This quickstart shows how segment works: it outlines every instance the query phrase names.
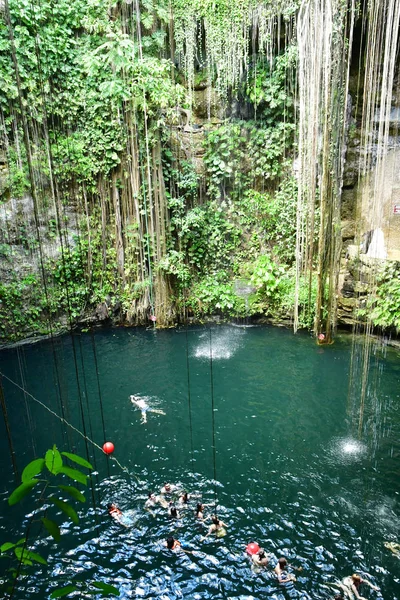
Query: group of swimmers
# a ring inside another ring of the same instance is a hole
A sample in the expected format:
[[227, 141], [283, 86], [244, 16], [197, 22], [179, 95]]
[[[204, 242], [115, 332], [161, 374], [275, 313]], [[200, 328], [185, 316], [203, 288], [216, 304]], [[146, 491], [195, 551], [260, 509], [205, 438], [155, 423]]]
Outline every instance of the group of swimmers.
[[[196, 495], [189, 494], [185, 491], [179, 491], [177, 486], [166, 482], [158, 494], [150, 492], [143, 508], [154, 514], [150, 509], [159, 505], [163, 508], [168, 510], [168, 514], [171, 519], [180, 519], [179, 509], [188, 508], [190, 498], [196, 498]], [[268, 554], [263, 548], [258, 548], [256, 552], [250, 555], [253, 570], [258, 572], [268, 567], [272, 567], [278, 582], [285, 587], [288, 592], [293, 589], [296, 578], [289, 570], [289, 566], [285, 557], [281, 557], [277, 560], [272, 554]], [[380, 589], [356, 573], [344, 578], [339, 582], [331, 585], [338, 591], [333, 600], [365, 600], [359, 593], [360, 586], [364, 584], [376, 591]], [[203, 540], [213, 534], [218, 538], [224, 537], [227, 533], [226, 529], [228, 526], [215, 514], [204, 517], [205, 507], [213, 505], [196, 502], [195, 516], [199, 521], [204, 522], [211, 519], [206, 535], [201, 538]], [[108, 514], [120, 524], [126, 527], [133, 526], [126, 523], [123, 512], [114, 504], [108, 504]], [[170, 535], [164, 543], [164, 547], [173, 551], [182, 551], [186, 553], [193, 553], [191, 550], [184, 548], [182, 543]], [[166, 496], [176, 493], [178, 508], [172, 500], [167, 502]]]

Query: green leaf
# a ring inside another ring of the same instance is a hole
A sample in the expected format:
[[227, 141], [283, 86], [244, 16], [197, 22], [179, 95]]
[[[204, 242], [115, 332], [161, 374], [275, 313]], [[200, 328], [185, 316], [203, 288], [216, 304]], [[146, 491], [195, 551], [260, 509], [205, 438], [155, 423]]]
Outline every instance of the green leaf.
[[76, 524], [78, 524], [79, 520], [78, 516], [76, 512], [73, 507], [66, 502], [54, 497], [50, 497], [48, 500], [52, 502], [58, 507]]
[[41, 520], [45, 527], [49, 533], [54, 539], [57, 542], [59, 542], [61, 537], [60, 532], [59, 526], [53, 521], [45, 517], [44, 516]]
[[15, 547], [15, 544], [9, 542], [5, 542], [0, 548], [0, 552], [2, 553], [5, 552], [10, 549]]
[[77, 500], [81, 502], [85, 502], [86, 500], [85, 496], [76, 488], [72, 486], [59, 485], [58, 487], [62, 490], [66, 492], [70, 495], [76, 500]]
[[77, 455], [70, 453], [66, 452], [62, 452], [61, 454], [69, 459], [74, 462], [80, 465], [92, 470], [93, 466], [87, 461], [81, 457]]
[[34, 479], [24, 483], [23, 483], [13, 491], [8, 500], [9, 505], [11, 506], [15, 504], [25, 497], [38, 482], [39, 480]]
[[59, 473], [63, 465], [63, 463], [61, 455], [54, 444], [53, 448], [47, 451], [45, 457], [45, 462], [46, 466], [51, 473], [55, 475]]
[[68, 595], [72, 592], [77, 590], [78, 588], [74, 585], [69, 585], [62, 588], [59, 588], [53, 591], [50, 596], [51, 599], [64, 597]]
[[69, 468], [71, 467], [62, 466], [59, 472], [64, 474], [66, 475], [75, 481], [77, 481], [85, 485], [87, 485], [87, 476], [75, 469]]
[[24, 469], [22, 473], [21, 479], [23, 483], [29, 482], [33, 477], [41, 472], [45, 465], [45, 460], [42, 458], [33, 461], [28, 464]]
[[42, 564], [47, 565], [47, 561], [42, 557], [38, 554], [36, 553], [23, 548], [17, 547], [14, 552], [15, 552], [16, 558], [23, 561], [24, 563], [27, 559], [29, 561], [33, 561], [38, 562]]
[[115, 587], [106, 583], [100, 582], [91, 582], [91, 586], [92, 585], [97, 588], [108, 594], [114, 595], [115, 596], [119, 596], [119, 590]]

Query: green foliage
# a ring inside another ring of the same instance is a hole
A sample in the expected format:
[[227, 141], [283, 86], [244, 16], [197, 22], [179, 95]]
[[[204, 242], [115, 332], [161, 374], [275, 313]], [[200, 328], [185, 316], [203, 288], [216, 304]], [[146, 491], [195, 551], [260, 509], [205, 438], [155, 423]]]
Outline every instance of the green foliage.
[[223, 271], [219, 271], [202, 279], [191, 288], [186, 304], [190, 311], [194, 314], [196, 318], [201, 318], [207, 315], [220, 314], [226, 317], [246, 314], [246, 310], [244, 300], [235, 294], [233, 283], [227, 273]]
[[280, 266], [273, 262], [268, 255], [260, 255], [254, 266], [250, 281], [257, 289], [259, 294], [268, 297], [273, 297], [279, 285], [285, 271], [284, 267]]
[[[305, 277], [300, 277], [298, 301], [299, 328], [313, 329], [314, 324], [316, 299], [317, 295], [317, 278], [315, 274], [311, 280]], [[293, 269], [286, 273], [285, 277], [281, 280], [275, 308], [277, 316], [281, 315], [284, 318], [288, 318], [292, 320], [294, 315], [295, 297], [296, 277]]]
[[80, 237], [76, 239], [76, 244], [72, 247], [64, 248], [62, 256], [55, 262], [53, 270], [53, 280], [56, 286], [53, 290], [57, 293], [53, 299], [53, 310], [62, 308], [73, 320], [82, 314], [88, 300], [89, 292], [86, 270], [88, 262], [88, 240]]
[[[45, 516], [35, 520], [36, 509], [33, 513], [30, 524], [27, 529], [30, 533], [35, 522], [42, 524], [55, 541], [59, 542], [61, 538], [61, 532], [58, 523], [47, 516], [50, 511], [50, 506], [53, 505], [76, 524], [80, 521], [74, 508], [66, 501], [58, 496], [60, 492], [62, 497], [65, 492], [74, 499], [85, 503], [85, 497], [76, 487], [62, 485], [57, 482], [64, 475], [70, 476], [68, 471], [75, 473], [74, 479], [86, 484], [87, 475], [78, 470], [69, 468], [64, 462], [63, 457], [86, 469], [93, 469], [92, 465], [86, 460], [78, 455], [67, 452], [60, 452], [55, 445], [47, 451], [44, 458], [36, 459], [31, 462], [24, 468], [21, 479], [22, 483], [11, 494], [8, 499], [10, 507], [28, 495], [39, 483], [40, 491], [36, 496], [36, 500], [45, 510]], [[40, 555], [28, 548], [28, 538], [24, 537], [15, 543], [5, 542], [0, 547], [0, 556], [7, 556], [17, 561], [17, 566], [13, 570], [15, 582], [3, 581], [1, 587], [5, 592], [13, 588], [22, 572], [22, 567], [31, 567], [35, 563], [46, 566], [48, 561]], [[117, 588], [107, 583], [99, 581], [77, 582], [52, 591], [50, 598], [59, 598], [66, 597], [78, 590], [83, 594], [98, 595], [102, 597], [119, 596], [119, 592]], [[46, 474], [42, 473], [46, 468]]]
[[11, 197], [16, 198], [22, 198], [29, 188], [29, 181], [26, 163], [26, 158], [24, 150], [22, 148], [22, 157], [19, 159], [15, 147], [10, 147], [7, 154], [8, 164], [8, 187]]
[[42, 330], [43, 326], [40, 321], [40, 318], [43, 313], [43, 305], [44, 293], [43, 289], [39, 284], [39, 279], [35, 274], [20, 278], [16, 272], [11, 281], [0, 283], [0, 333], [1, 337], [11, 339], [17, 339], [25, 336], [29, 333]]
[[176, 278], [179, 291], [189, 287], [192, 278], [192, 274], [189, 265], [185, 263], [186, 256], [184, 252], [180, 252], [172, 249], [168, 251], [161, 261], [158, 263], [157, 268], [161, 270], [165, 273]]
[[273, 126], [266, 125], [253, 121], [237, 121], [222, 126], [208, 134], [206, 141], [206, 151], [204, 157], [204, 162], [207, 170], [208, 186], [208, 192], [211, 198], [218, 199], [229, 197], [233, 199], [238, 198], [243, 191], [253, 183], [258, 180], [262, 182], [274, 181], [281, 176], [283, 165], [282, 161], [287, 148], [291, 145], [291, 133], [294, 127], [291, 123], [278, 122]]
[[287, 47], [283, 54], [279, 55], [273, 60], [272, 65], [269, 59], [265, 56], [260, 56], [250, 71], [250, 75], [246, 84], [245, 93], [247, 98], [253, 103], [256, 108], [258, 117], [269, 124], [273, 126], [284, 120], [292, 123], [294, 119], [294, 96], [295, 88], [293, 83], [291, 84], [295, 70], [297, 61], [297, 47], [294, 45]]
[[367, 316], [374, 325], [384, 328], [395, 328], [397, 332], [400, 331], [400, 262], [391, 261], [385, 267], [378, 278], [378, 283], [375, 297], [368, 298], [366, 308], [359, 311], [360, 316]]
[[297, 190], [297, 183], [294, 177], [288, 176], [282, 180], [278, 189], [272, 193], [262, 193], [252, 189], [247, 190], [241, 199], [237, 201], [240, 221], [242, 225], [250, 227], [252, 231], [257, 232], [261, 245], [267, 244], [270, 252], [279, 260], [291, 265], [295, 259]]
[[239, 242], [241, 232], [229, 218], [229, 214], [225, 212], [214, 203], [210, 202], [201, 206], [196, 207], [188, 211], [181, 221], [178, 236], [182, 249], [190, 266], [199, 274], [212, 272], [227, 268], [231, 263], [231, 257]]

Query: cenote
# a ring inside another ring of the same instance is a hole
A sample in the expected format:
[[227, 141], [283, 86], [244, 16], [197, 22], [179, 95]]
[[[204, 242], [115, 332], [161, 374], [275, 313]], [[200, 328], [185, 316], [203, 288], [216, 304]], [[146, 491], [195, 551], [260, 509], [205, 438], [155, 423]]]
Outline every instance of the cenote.
[[[104, 441], [103, 419], [107, 438], [115, 444], [114, 462], [89, 442], [89, 459], [95, 467], [92, 496], [88, 488], [86, 504], [78, 504], [79, 525], [59, 516], [62, 534], [59, 545], [39, 529], [32, 548], [47, 559], [48, 567], [37, 565], [27, 581], [22, 580], [15, 599], [44, 599], [57, 587], [84, 580], [103, 581], [118, 587], [121, 598], [199, 599], [204, 598], [284, 598], [287, 592], [279, 587], [271, 569], [254, 573], [243, 549], [254, 540], [276, 556], [286, 556], [295, 569], [297, 597], [332, 598], [335, 593], [329, 585], [354, 572], [367, 575], [381, 591], [361, 590], [366, 597], [394, 600], [399, 597], [400, 561], [383, 543], [399, 541], [399, 465], [400, 441], [399, 384], [400, 366], [398, 352], [377, 344], [371, 354], [367, 391], [362, 408], [357, 401], [359, 380], [349, 386], [352, 337], [339, 335], [332, 346], [317, 346], [310, 336], [270, 327], [213, 326], [174, 330], [119, 329], [64, 337], [1, 351], [1, 368], [11, 434], [19, 472], [30, 461], [53, 446], [86, 456], [84, 438], [32, 399], [32, 395], [59, 415], [62, 396], [67, 420], [101, 447]], [[158, 492], [166, 481], [199, 496], [210, 515], [217, 501], [219, 515], [228, 526], [226, 537], [203, 539], [209, 522], [203, 526], [194, 519], [195, 497], [173, 522], [162, 507], [146, 512], [143, 507], [149, 491]], [[34, 503], [31, 497], [10, 508], [6, 499], [20, 481], [14, 478], [5, 426], [1, 421], [1, 539], [14, 541], [22, 537]], [[107, 516], [106, 505], [113, 501], [131, 516], [132, 528], [123, 528]], [[147, 423], [141, 423], [141, 413], [129, 402], [131, 393], [145, 397], [150, 405], [166, 413], [147, 413]], [[162, 544], [172, 534], [194, 554], [169, 552]]]

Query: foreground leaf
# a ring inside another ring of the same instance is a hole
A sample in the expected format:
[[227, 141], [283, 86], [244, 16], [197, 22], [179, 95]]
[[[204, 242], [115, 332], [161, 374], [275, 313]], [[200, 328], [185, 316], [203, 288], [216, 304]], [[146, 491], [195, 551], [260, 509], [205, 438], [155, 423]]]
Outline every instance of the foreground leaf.
[[53, 448], [47, 451], [45, 457], [45, 462], [46, 466], [51, 473], [55, 475], [59, 473], [63, 465], [62, 457], [60, 453], [54, 444]]
[[18, 487], [14, 490], [8, 499], [8, 502], [10, 506], [14, 505], [27, 495], [28, 495], [32, 488], [37, 484], [39, 480], [33, 479], [24, 483], [23, 483]]
[[62, 588], [60, 588], [53, 591], [50, 596], [51, 599], [64, 597], [68, 595], [72, 592], [77, 590], [78, 588], [74, 585], [69, 585]]
[[54, 497], [52, 497], [48, 500], [52, 502], [64, 512], [75, 524], [79, 524], [79, 519], [77, 514], [73, 507], [66, 502]]
[[22, 473], [21, 479], [23, 483], [29, 482], [33, 477], [41, 472], [45, 465], [45, 459], [41, 458], [33, 461], [28, 464], [24, 469]]
[[76, 488], [72, 486], [59, 485], [58, 487], [70, 495], [76, 500], [80, 501], [81, 502], [85, 502], [86, 500], [85, 496]]
[[17, 547], [14, 552], [15, 552], [16, 557], [20, 560], [21, 560], [26, 564], [28, 564], [27, 561], [33, 561], [38, 562], [42, 564], [47, 565], [47, 561], [42, 557], [38, 554], [29, 550]]
[[115, 587], [106, 583], [100, 582], [91, 582], [91, 586], [92, 585], [97, 588], [108, 594], [114, 595], [115, 596], [119, 596], [119, 590]]
[[69, 468], [71, 467], [62, 466], [62, 467], [59, 472], [64, 474], [66, 475], [75, 481], [77, 481], [85, 485], [87, 485], [87, 476], [75, 469]]
[[67, 452], [62, 452], [62, 455], [65, 456], [72, 461], [80, 465], [92, 470], [93, 466], [86, 460], [79, 456], [78, 455]]
[[59, 526], [53, 521], [45, 517], [44, 516], [41, 520], [48, 532], [53, 538], [56, 542], [59, 542], [61, 537]]
[[5, 552], [10, 549], [15, 547], [15, 544], [9, 542], [5, 542], [0, 548], [0, 552], [2, 553]]

